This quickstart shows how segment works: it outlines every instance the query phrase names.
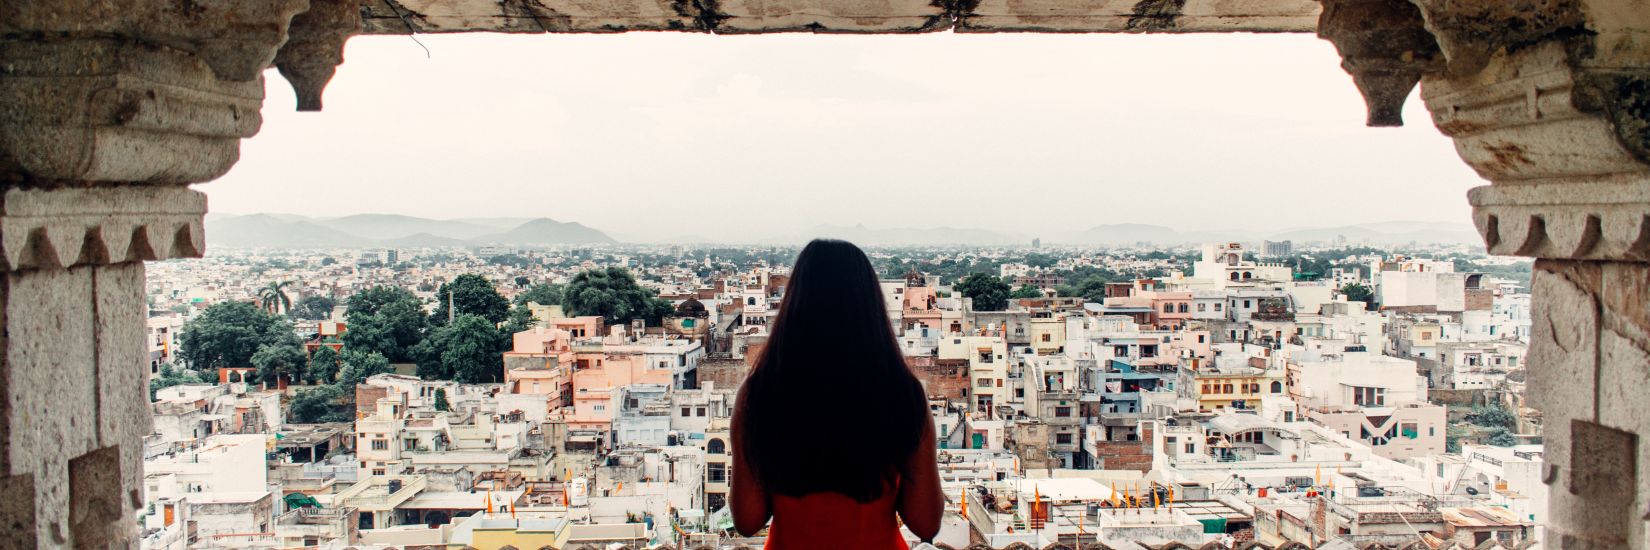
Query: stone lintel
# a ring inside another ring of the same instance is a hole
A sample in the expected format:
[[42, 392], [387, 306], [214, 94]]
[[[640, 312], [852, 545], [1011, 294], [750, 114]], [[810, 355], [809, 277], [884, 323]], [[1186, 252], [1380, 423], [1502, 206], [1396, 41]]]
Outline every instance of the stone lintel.
[[902, 0], [867, 2], [824, 0], [625, 0], [595, 4], [570, 0], [360, 0], [365, 34], [484, 32], [533, 33], [602, 33], [640, 31], [711, 32], [721, 34], [800, 32], [832, 33], [1017, 32], [1102, 33], [1314, 32], [1320, 6], [1315, 0]]

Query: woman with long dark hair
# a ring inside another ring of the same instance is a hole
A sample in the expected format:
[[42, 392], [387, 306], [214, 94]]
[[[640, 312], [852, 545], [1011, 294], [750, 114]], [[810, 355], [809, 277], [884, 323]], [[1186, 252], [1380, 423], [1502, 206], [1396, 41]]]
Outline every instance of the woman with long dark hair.
[[874, 268], [862, 250], [844, 241], [814, 240], [799, 254], [767, 342], [737, 398], [732, 424], [734, 469], [731, 487], [731, 504], [736, 530], [750, 537], [770, 522], [767, 549], [906, 549], [895, 515], [921, 540], [930, 540], [937, 534], [944, 504], [936, 462], [936, 435], [922, 386], [908, 368], [895, 337]]

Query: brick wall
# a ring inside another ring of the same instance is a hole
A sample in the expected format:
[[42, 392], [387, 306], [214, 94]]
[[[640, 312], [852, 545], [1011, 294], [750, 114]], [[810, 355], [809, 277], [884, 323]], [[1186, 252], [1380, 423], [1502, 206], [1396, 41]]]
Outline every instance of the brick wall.
[[1146, 472], [1152, 468], [1153, 450], [1151, 442], [1153, 438], [1152, 428], [1148, 425], [1142, 427], [1140, 441], [1099, 442], [1095, 444], [1096, 451], [1097, 469], [1114, 470], [1130, 470]]
[[909, 367], [923, 385], [926, 395], [931, 397], [940, 396], [950, 399], [961, 400], [966, 398], [969, 381], [968, 375], [967, 360], [941, 360], [931, 356], [906, 357]]

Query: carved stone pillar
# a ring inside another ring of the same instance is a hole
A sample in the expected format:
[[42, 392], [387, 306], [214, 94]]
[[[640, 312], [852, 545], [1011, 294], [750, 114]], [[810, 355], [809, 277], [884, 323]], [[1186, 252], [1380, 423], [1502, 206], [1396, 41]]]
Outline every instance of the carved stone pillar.
[[5, 547], [85, 548], [136, 547], [135, 513], [142, 504], [142, 438], [152, 431], [148, 408], [144, 261], [202, 255], [205, 197], [186, 185], [222, 176], [238, 158], [239, 141], [258, 131], [263, 94], [262, 72], [273, 60], [293, 16], [308, 6], [306, 0], [232, 0], [212, 2], [149, 2], [138, 0], [22, 0], [0, 3], [0, 540]]
[[1644, 548], [1650, 508], [1650, 397], [1644, 393], [1650, 386], [1650, 33], [1650, 13], [1640, 1], [1520, 0], [1487, 3], [1446, 0], [1415, 0], [1448, 61], [1447, 69], [1427, 74], [1422, 83], [1423, 97], [1439, 130], [1453, 138], [1460, 156], [1491, 184], [1469, 192], [1475, 222], [1492, 254], [1536, 257], [1528, 402], [1542, 411], [1548, 500], [1545, 543], [1549, 549]]

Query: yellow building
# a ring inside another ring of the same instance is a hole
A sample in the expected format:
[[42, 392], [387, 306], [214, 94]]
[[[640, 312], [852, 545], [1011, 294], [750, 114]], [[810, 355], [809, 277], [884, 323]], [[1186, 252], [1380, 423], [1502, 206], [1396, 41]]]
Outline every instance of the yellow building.
[[1246, 364], [1215, 366], [1213, 361], [1189, 357], [1180, 365], [1177, 391], [1183, 397], [1196, 400], [1200, 411], [1219, 411], [1231, 409], [1259, 409], [1263, 397], [1269, 395], [1285, 395], [1284, 371], [1280, 369], [1266, 369]]

